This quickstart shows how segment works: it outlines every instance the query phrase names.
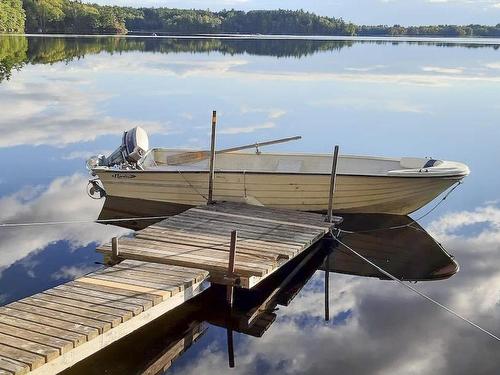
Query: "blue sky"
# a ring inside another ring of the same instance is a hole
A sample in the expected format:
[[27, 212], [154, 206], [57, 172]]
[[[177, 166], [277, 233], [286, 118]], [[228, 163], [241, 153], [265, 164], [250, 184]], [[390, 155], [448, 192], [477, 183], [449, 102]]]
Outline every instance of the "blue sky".
[[276, 9], [280, 8], [309, 10], [324, 15], [339, 17], [361, 24], [393, 24], [397, 23], [402, 25], [450, 23], [455, 24], [466, 24], [473, 23], [494, 25], [500, 23], [500, 0], [307, 0], [292, 0], [286, 1], [268, 0], [136, 0], [93, 0], [92, 2], [103, 4], [130, 5], [135, 6], [165, 6], [169, 7], [209, 9], [214, 10], [232, 8], [244, 10], [257, 9]]

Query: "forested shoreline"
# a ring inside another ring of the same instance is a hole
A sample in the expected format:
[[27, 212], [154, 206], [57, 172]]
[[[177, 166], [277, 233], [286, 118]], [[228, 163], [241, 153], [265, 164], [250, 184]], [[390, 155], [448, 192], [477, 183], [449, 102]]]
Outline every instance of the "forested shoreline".
[[356, 25], [340, 18], [321, 16], [301, 10], [262, 10], [248, 11], [226, 10], [215, 12], [204, 10], [160, 8], [138, 8], [115, 6], [104, 6], [73, 0], [0, 0], [0, 32], [27, 33], [109, 34], [125, 34], [129, 32], [180, 34], [202, 34], [222, 33], [298, 35], [355, 36], [431, 36], [454, 37], [500, 37], [500, 23], [495, 26], [475, 25], [445, 25], [423, 26], [378, 25], [374, 26]]

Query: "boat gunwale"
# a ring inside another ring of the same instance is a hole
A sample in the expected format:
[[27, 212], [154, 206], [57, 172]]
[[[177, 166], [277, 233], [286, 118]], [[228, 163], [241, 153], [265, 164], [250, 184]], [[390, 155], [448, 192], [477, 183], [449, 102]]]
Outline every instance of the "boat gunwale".
[[[408, 178], [457, 179], [466, 177], [469, 173], [462, 173], [450, 175], [434, 174], [423, 174], [426, 173], [421, 171], [422, 175], [392, 175], [382, 174], [378, 175], [372, 174], [359, 174], [337, 173], [337, 176], [359, 177], [380, 178], [391, 178], [395, 179]], [[148, 169], [142, 170], [138, 169], [134, 170], [109, 169], [109, 167], [98, 167], [91, 170], [97, 174], [102, 173], [138, 173], [142, 174], [149, 173], [172, 173], [177, 174], [182, 173], [183, 175], [191, 173], [195, 174], [208, 173], [210, 172], [207, 170], [183, 170], [179, 169], [175, 170]], [[216, 170], [214, 171], [218, 174], [252, 174], [275, 175], [286, 175], [309, 176], [330, 176], [332, 173], [304, 172], [287, 172], [265, 171], [232, 170]]]

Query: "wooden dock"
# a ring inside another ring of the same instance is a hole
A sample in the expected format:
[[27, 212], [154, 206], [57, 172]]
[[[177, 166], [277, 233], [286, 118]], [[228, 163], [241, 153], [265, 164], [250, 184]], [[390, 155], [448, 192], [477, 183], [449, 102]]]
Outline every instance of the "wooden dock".
[[[252, 288], [277, 270], [321, 240], [341, 218], [334, 218], [333, 222], [325, 222], [324, 215], [225, 202], [190, 209], [136, 232], [133, 237], [121, 238], [98, 248], [98, 251], [110, 257], [114, 265], [101, 269], [70, 282], [12, 303], [0, 308], [0, 374], [55, 374], [71, 366], [152, 321], [208, 288], [209, 282], [226, 285], [231, 289], [230, 303], [232, 303], [232, 287]], [[231, 251], [230, 238], [233, 231], [237, 231], [237, 240]]]
[[112, 267], [96, 271], [73, 281], [9, 304], [0, 308], [0, 374], [55, 374], [71, 366], [155, 319], [203, 291], [209, 284], [205, 281], [209, 273], [203, 270], [169, 265], [161, 265], [129, 260]]
[[[218, 284], [226, 284], [229, 258], [231, 232], [236, 229], [238, 236], [236, 247], [235, 268], [233, 274], [237, 279], [237, 286], [251, 288], [329, 233], [330, 228], [342, 219], [336, 217], [333, 223], [325, 222], [324, 215], [236, 203], [224, 202], [193, 208], [136, 232], [135, 238], [121, 238], [118, 245], [119, 257], [123, 259], [133, 259], [158, 263], [183, 266], [206, 270], [210, 273], [210, 282]], [[111, 256], [113, 251], [112, 243], [97, 248], [98, 251]]]

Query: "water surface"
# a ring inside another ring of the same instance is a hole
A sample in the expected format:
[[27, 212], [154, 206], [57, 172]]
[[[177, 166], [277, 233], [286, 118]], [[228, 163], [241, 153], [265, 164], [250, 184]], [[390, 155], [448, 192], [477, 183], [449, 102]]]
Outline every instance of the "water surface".
[[[84, 159], [95, 152], [109, 153], [119, 144], [121, 132], [139, 124], [148, 130], [152, 146], [207, 147], [211, 110], [219, 110], [219, 148], [301, 134], [302, 141], [275, 146], [268, 150], [311, 152], [331, 152], [334, 144], [339, 144], [343, 153], [389, 156], [427, 156], [465, 162], [473, 170], [463, 185], [421, 223], [454, 256], [462, 270], [448, 280], [417, 283], [417, 287], [494, 332], [499, 333], [500, 263], [499, 127], [500, 57], [499, 44], [455, 43], [448, 41], [394, 42], [390, 41], [188, 39], [152, 38], [67, 38], [0, 36], [0, 158], [0, 222], [18, 222], [96, 219], [103, 203], [87, 198]], [[495, 374], [497, 369], [499, 346], [488, 337], [430, 305], [393, 282], [336, 273], [330, 275], [331, 322], [323, 322], [323, 271], [317, 271], [288, 307], [280, 307], [276, 320], [261, 338], [235, 333], [236, 370], [227, 369], [225, 329], [208, 323], [198, 341], [169, 367], [171, 373], [330, 373], [334, 371], [353, 374], [412, 373]], [[99, 267], [95, 246], [114, 235], [126, 233], [126, 228], [89, 224], [0, 229], [0, 298], [4, 304], [66, 281]], [[177, 329], [184, 325], [193, 327], [191, 321], [178, 324]]]

